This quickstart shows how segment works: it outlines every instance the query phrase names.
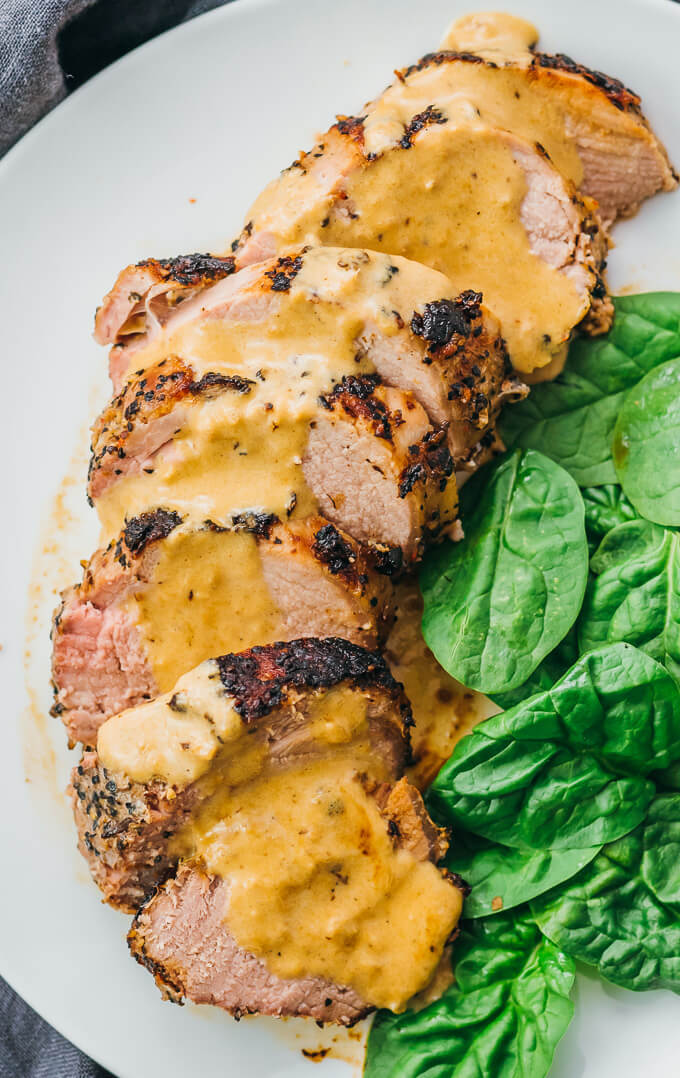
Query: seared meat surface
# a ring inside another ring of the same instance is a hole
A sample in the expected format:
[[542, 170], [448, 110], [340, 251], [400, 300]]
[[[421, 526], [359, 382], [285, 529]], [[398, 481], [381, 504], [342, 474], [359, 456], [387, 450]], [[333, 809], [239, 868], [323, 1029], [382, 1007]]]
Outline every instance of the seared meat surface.
[[[366, 727], [355, 732], [357, 742], [368, 736], [372, 769], [377, 782], [395, 782], [408, 760], [409, 705], [379, 655], [334, 638], [306, 640], [255, 648], [248, 652], [210, 660], [179, 681], [172, 691], [150, 704], [144, 704], [108, 721], [100, 736], [101, 752], [87, 748], [70, 781], [80, 849], [107, 902], [134, 913], [139, 905], [166, 876], [184, 850], [176, 840], [199, 805], [214, 796], [223, 775], [219, 758], [208, 757], [204, 774], [190, 750], [179, 751], [180, 775], [166, 767], [167, 776], [126, 773], [112, 749], [137, 727], [150, 744], [160, 728], [160, 757], [175, 758], [177, 743], [172, 724], [182, 733], [181, 717], [202, 701], [210, 718], [225, 709], [225, 695], [232, 699], [246, 726], [247, 742], [236, 749], [261, 747], [267, 766], [285, 767], [293, 760], [320, 754], [327, 746], [314, 740], [312, 725], [318, 696], [343, 683], [366, 694], [367, 708]], [[216, 747], [209, 741], [207, 753]], [[161, 758], [159, 769], [168, 763]]]
[[54, 713], [61, 717], [72, 741], [93, 742], [98, 727], [107, 717], [170, 689], [177, 677], [221, 647], [252, 645], [263, 641], [307, 635], [339, 635], [374, 648], [382, 637], [390, 619], [390, 576], [402, 566], [401, 554], [386, 547], [371, 552], [319, 516], [282, 524], [272, 517], [255, 513], [235, 519], [230, 527], [184, 522], [178, 513], [159, 509], [128, 521], [121, 534], [87, 563], [81, 583], [65, 592], [54, 622], [52, 675], [55, 689]]
[[[297, 640], [212, 659], [182, 678], [167, 696], [109, 719], [99, 731], [97, 754], [88, 751], [73, 777], [73, 796], [82, 849], [108, 901], [133, 909], [154, 884], [160, 885], [136, 917], [129, 939], [134, 954], [153, 972], [166, 994], [217, 1004], [235, 1013], [303, 1014], [348, 1024], [377, 1005], [401, 1007], [431, 979], [462, 909], [461, 885], [433, 864], [447, 849], [446, 834], [431, 823], [417, 791], [399, 778], [408, 757], [409, 705], [381, 657], [338, 638]], [[410, 922], [418, 906], [418, 930]], [[181, 859], [176, 875], [163, 882]]]
[[660, 142], [642, 113], [640, 97], [614, 77], [589, 69], [562, 54], [550, 55], [536, 50], [537, 35], [533, 27], [510, 16], [475, 14], [456, 20], [439, 50], [402, 72], [391, 103], [394, 108], [401, 84], [404, 94], [430, 99], [435, 84], [449, 94], [462, 93], [479, 109], [483, 122], [496, 123], [543, 145], [561, 171], [598, 204], [599, 214], [605, 226], [636, 212], [641, 203], [658, 192], [674, 189], [678, 179]]
[[463, 99], [439, 100], [433, 91], [432, 103], [423, 112], [406, 104], [398, 119], [382, 119], [381, 99], [366, 107], [364, 116], [340, 119], [314, 148], [266, 188], [251, 209], [235, 251], [238, 267], [248, 266], [299, 243], [355, 246], [399, 254], [444, 272], [460, 289], [476, 289], [500, 320], [514, 367], [525, 373], [544, 366], [563, 353], [573, 328], [589, 316], [605, 327], [613, 312], [601, 277], [607, 246], [593, 204], [579, 196], [572, 183], [559, 172], [542, 148], [500, 127], [482, 125], [473, 106]]

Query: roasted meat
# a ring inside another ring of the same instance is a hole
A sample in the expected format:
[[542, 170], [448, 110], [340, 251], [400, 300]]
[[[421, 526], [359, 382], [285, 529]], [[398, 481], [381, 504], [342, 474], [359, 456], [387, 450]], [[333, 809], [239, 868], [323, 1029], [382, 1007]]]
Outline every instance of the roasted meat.
[[387, 110], [400, 110], [408, 97], [414, 105], [436, 99], [435, 91], [449, 99], [462, 94], [478, 109], [482, 120], [509, 129], [527, 139], [541, 143], [561, 171], [584, 193], [597, 201], [599, 213], [605, 227], [636, 212], [642, 202], [658, 192], [671, 190], [678, 182], [666, 152], [642, 113], [640, 97], [617, 79], [589, 69], [562, 54], [551, 55], [535, 50], [538, 35], [533, 27], [511, 16], [482, 13], [463, 17], [453, 24], [440, 50], [401, 72], [398, 81], [382, 98]]
[[[306, 639], [264, 647], [206, 662], [180, 679], [171, 692], [111, 719], [99, 730], [99, 752], [87, 748], [72, 776], [73, 803], [80, 848], [107, 902], [132, 912], [167, 875], [187, 847], [177, 840], [200, 807], [215, 796], [230, 766], [236, 775], [241, 752], [254, 752], [263, 767], [284, 768], [291, 763], [327, 751], [335, 742], [316, 738], [314, 724], [324, 700], [347, 707], [355, 690], [366, 703], [365, 716], [338, 737], [337, 744], [369, 755], [365, 763], [377, 783], [395, 782], [407, 762], [410, 707], [380, 656], [333, 637], [325, 640]], [[230, 722], [232, 701], [237, 714], [235, 751], [228, 749], [228, 761], [220, 760], [221, 717], [227, 708]], [[126, 748], [138, 752], [137, 771], [126, 754]], [[202, 720], [192, 729], [198, 707]], [[213, 725], [205, 729], [202, 719]]]
[[[503, 401], [525, 391], [510, 367], [498, 322], [482, 304], [482, 295], [469, 291], [459, 293], [443, 275], [409, 261], [373, 252], [319, 247], [292, 251], [210, 285], [180, 305], [161, 324], [155, 313], [153, 288], [141, 294], [133, 331], [125, 321], [116, 322], [117, 304], [109, 297], [126, 292], [137, 279], [138, 267], [127, 267], [99, 310], [110, 331], [101, 341], [112, 345], [110, 367], [117, 396], [94, 426], [90, 495], [101, 500], [110, 486], [130, 474], [138, 476], [170, 440], [186, 438], [188, 416], [204, 414], [206, 402], [221, 399], [226, 416], [241, 415], [269, 449], [269, 461], [277, 457], [277, 426], [303, 425], [316, 416], [318, 395], [329, 393], [344, 376], [378, 373], [385, 384], [413, 394], [435, 425], [449, 424], [450, 451], [458, 458], [479, 440]], [[241, 469], [247, 470], [248, 461], [240, 458]], [[157, 469], [154, 484], [163, 480]]]
[[303, 635], [341, 636], [374, 647], [382, 637], [389, 618], [390, 575], [402, 567], [401, 552], [386, 547], [370, 552], [320, 516], [283, 524], [270, 517], [252, 514], [235, 519], [230, 527], [184, 522], [177, 512], [159, 509], [129, 520], [119, 536], [87, 562], [81, 583], [65, 592], [54, 622], [52, 673], [55, 691], [54, 713], [61, 717], [72, 741], [92, 742], [103, 719], [169, 689], [180, 675], [217, 651]]
[[129, 940], [134, 955], [152, 971], [167, 996], [214, 1003], [236, 1013], [302, 1014], [347, 1025], [377, 1005], [399, 1009], [432, 978], [462, 909], [462, 886], [434, 863], [447, 850], [447, 837], [428, 817], [418, 793], [399, 777], [407, 757], [408, 703], [380, 657], [341, 639], [303, 639], [225, 656], [202, 664], [160, 699], [112, 718], [99, 729], [97, 759], [92, 752], [73, 776], [74, 802], [83, 850], [109, 901], [134, 907], [155, 882], [159, 887], [136, 916]]
[[234, 249], [238, 267], [244, 267], [300, 243], [354, 246], [399, 254], [444, 272], [459, 289], [476, 289], [499, 318], [513, 364], [520, 372], [532, 372], [563, 353], [574, 326], [589, 318], [605, 329], [613, 311], [601, 277], [607, 246], [594, 209], [552, 163], [543, 148], [501, 128], [482, 124], [472, 104], [460, 98], [453, 103], [435, 97], [428, 107], [383, 125], [379, 122], [382, 98], [367, 107], [360, 117], [340, 118], [315, 147], [266, 188], [249, 212], [247, 223]]

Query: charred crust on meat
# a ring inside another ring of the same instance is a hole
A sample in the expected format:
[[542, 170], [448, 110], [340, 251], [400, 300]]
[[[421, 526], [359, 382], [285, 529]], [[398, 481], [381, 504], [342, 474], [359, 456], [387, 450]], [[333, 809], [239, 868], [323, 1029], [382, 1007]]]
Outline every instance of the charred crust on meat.
[[381, 548], [373, 545], [370, 549], [370, 557], [372, 565], [376, 572], [382, 575], [390, 577], [398, 575], [404, 569], [404, 555], [401, 547], [389, 547]]
[[274, 526], [280, 523], [279, 517], [274, 514], [253, 510], [240, 513], [232, 517], [232, 524], [235, 530], [247, 531], [261, 538], [269, 539], [272, 530]]
[[364, 142], [364, 123], [367, 116], [354, 116], [338, 115], [335, 124], [332, 129], [336, 130], [343, 135], [362, 145]]
[[484, 63], [493, 69], [499, 66], [495, 63], [485, 59], [473, 53], [467, 52], [459, 52], [451, 50], [442, 50], [426, 54], [417, 62], [395, 73], [401, 82], [411, 75], [432, 66], [441, 66], [442, 64], [458, 60], [477, 64]]
[[158, 259], [150, 258], [137, 263], [138, 268], [156, 268], [163, 278], [173, 280], [182, 286], [193, 287], [215, 282], [235, 272], [235, 260], [232, 256], [222, 257], [198, 253], [194, 253], [166, 259]]
[[400, 475], [398, 491], [400, 498], [405, 498], [417, 484], [439, 479], [443, 490], [454, 470], [454, 464], [447, 444], [446, 429], [440, 428], [428, 432], [420, 442], [408, 448], [411, 459]]
[[380, 381], [379, 376], [372, 374], [357, 376], [344, 376], [331, 393], [321, 397], [320, 402], [328, 411], [340, 407], [347, 414], [354, 418], [363, 418], [370, 423], [375, 436], [387, 440], [392, 439], [389, 411], [384, 402], [373, 394]]
[[268, 287], [275, 292], [284, 292], [289, 290], [294, 279], [302, 267], [303, 263], [302, 255], [296, 256], [283, 256], [278, 259], [274, 267], [263, 274], [271, 282]]
[[481, 293], [469, 290], [461, 293], [455, 300], [443, 299], [425, 304], [422, 314], [417, 312], [413, 314], [410, 325], [413, 333], [428, 342], [428, 351], [435, 353], [447, 347], [455, 336], [468, 338], [473, 328], [473, 323], [481, 318], [481, 307], [482, 297]]
[[317, 690], [326, 689], [347, 681], [359, 689], [381, 688], [393, 696], [400, 709], [405, 727], [412, 722], [410, 710], [400, 686], [395, 680], [381, 655], [339, 638], [331, 637], [325, 639], [307, 638], [253, 648], [238, 654], [229, 654], [216, 659], [223, 687], [234, 700], [234, 708], [246, 723], [260, 719], [282, 704], [291, 692], [305, 688]]
[[92, 451], [87, 479], [91, 485], [98, 471], [103, 470], [114, 475], [123, 474], [114, 465], [116, 460], [125, 460], [127, 442], [138, 424], [148, 424], [169, 414], [175, 406], [188, 398], [212, 399], [221, 393], [229, 391], [245, 395], [250, 392], [254, 382], [239, 375], [227, 375], [209, 370], [197, 381], [192, 367], [176, 356], [169, 356], [128, 381], [121, 391], [100, 415], [93, 428]]
[[356, 554], [351, 544], [345, 540], [335, 526], [329, 523], [318, 530], [314, 535], [312, 550], [318, 560], [324, 563], [333, 575], [346, 574], [352, 570], [356, 561]]
[[174, 510], [159, 508], [132, 518], [126, 522], [123, 532], [125, 544], [130, 552], [135, 555], [139, 555], [150, 543], [164, 539], [176, 528], [182, 524], [182, 518], [179, 513]]
[[404, 134], [399, 141], [399, 145], [406, 150], [412, 146], [414, 136], [426, 128], [433, 125], [442, 125], [448, 122], [447, 118], [439, 109], [432, 105], [428, 105], [427, 108], [413, 117], [405, 129]]
[[446, 869], [441, 870], [447, 880], [460, 891], [464, 897], [468, 897], [472, 891], [472, 887], [459, 874]]
[[563, 71], [582, 78], [603, 92], [610, 102], [621, 111], [640, 111], [640, 97], [629, 89], [619, 80], [599, 71], [590, 69], [576, 62], [566, 54], [555, 54], [535, 53], [531, 62], [532, 68], [542, 68], [559, 71]]
[[240, 394], [248, 394], [255, 383], [252, 379], [244, 378], [238, 375], [225, 375], [218, 372], [207, 372], [198, 380], [191, 383], [189, 390], [194, 395], [211, 395], [214, 390], [232, 390]]

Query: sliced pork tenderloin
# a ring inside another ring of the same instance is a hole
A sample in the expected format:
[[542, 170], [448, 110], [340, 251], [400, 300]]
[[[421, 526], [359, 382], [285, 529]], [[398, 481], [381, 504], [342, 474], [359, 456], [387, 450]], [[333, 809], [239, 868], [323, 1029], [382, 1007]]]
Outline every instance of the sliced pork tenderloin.
[[[402, 1010], [411, 996], [429, 984], [460, 915], [465, 885], [433, 864], [448, 849], [447, 835], [432, 823], [416, 790], [394, 775], [404, 763], [403, 751], [385, 763], [382, 747], [388, 730], [393, 738], [410, 712], [382, 660], [340, 641], [304, 641], [262, 649], [218, 661], [196, 672], [204, 681], [177, 690], [168, 700], [112, 719], [99, 732], [99, 753], [140, 781], [155, 769], [170, 777], [216, 772], [206, 804], [193, 806], [193, 819], [176, 847], [186, 855], [175, 876], [160, 885], [136, 916], [128, 939], [133, 955], [153, 973], [165, 996], [213, 1004], [235, 1013], [299, 1014], [348, 1025], [377, 1005]], [[249, 734], [223, 718], [214, 689], [225, 688]], [[129, 739], [154, 708], [154, 731], [147, 730], [143, 757]], [[199, 748], [199, 730], [190, 728], [199, 714], [219, 735]], [[375, 707], [379, 707], [380, 733], [377, 743], [370, 730]], [[265, 728], [267, 754], [258, 756], [257, 737]], [[159, 705], [173, 711], [171, 719], [158, 715]], [[188, 765], [175, 748], [181, 745]]]
[[397, 117], [383, 122], [381, 99], [367, 106], [362, 117], [342, 118], [313, 149], [265, 189], [248, 213], [247, 222], [234, 253], [240, 268], [299, 243], [340, 245], [389, 251], [426, 264], [446, 274], [459, 289], [477, 289], [500, 320], [513, 364], [523, 374], [544, 366], [564, 351], [571, 333], [595, 305], [602, 326], [612, 314], [602, 279], [607, 242], [601, 232], [593, 202], [582, 200], [573, 184], [560, 173], [542, 147], [498, 126], [482, 124], [473, 105], [459, 96], [410, 111], [405, 105]]
[[440, 273], [405, 259], [369, 251], [319, 247], [294, 251], [248, 268], [201, 291], [176, 309], [161, 327], [150, 308], [138, 322], [133, 355], [124, 324], [114, 336], [111, 360], [116, 399], [94, 426], [91, 495], [97, 498], [116, 477], [136, 471], [176, 434], [169, 416], [184, 408], [219, 391], [218, 378], [231, 379], [231, 388], [245, 394], [241, 404], [254, 424], [255, 412], [268, 406], [269, 428], [260, 432], [260, 441], [277, 442], [273, 435], [285, 403], [283, 418], [313, 419], [319, 394], [328, 393], [343, 377], [377, 372], [385, 383], [413, 394], [435, 424], [449, 424], [449, 445], [455, 458], [463, 456], [479, 441], [502, 404], [526, 391], [512, 371], [498, 320], [483, 304], [481, 293], [458, 290]]
[[233, 273], [235, 269], [234, 258], [195, 253], [166, 259], [146, 259], [121, 271], [113, 287], [104, 298], [95, 315], [95, 338], [99, 344], [110, 345], [121, 336], [131, 337], [138, 333], [140, 322], [146, 319], [148, 310], [152, 310], [160, 324], [180, 304], [205, 287]]
[[401, 558], [386, 548], [370, 552], [320, 517], [280, 524], [271, 516], [254, 513], [235, 518], [230, 527], [184, 522], [177, 512], [159, 509], [129, 520], [120, 535], [86, 564], [81, 583], [65, 592], [54, 620], [52, 671], [55, 694], [53, 713], [62, 717], [71, 742], [93, 743], [99, 725], [109, 716], [169, 689], [180, 675], [217, 650], [303, 635], [340, 635], [373, 648], [382, 639], [389, 623], [390, 577], [401, 565]]
[[[426, 543], [440, 536], [456, 519], [457, 497], [454, 467], [444, 427], [432, 427], [425, 411], [411, 393], [380, 385], [379, 375], [345, 376], [337, 388], [317, 399], [317, 418], [304, 422], [302, 438], [289, 441], [290, 467], [303, 470], [294, 490], [280, 492], [271, 505], [277, 509], [285, 497], [293, 519], [305, 510], [310, 495], [322, 514], [356, 539], [401, 547], [409, 564], [422, 554]], [[232, 472], [246, 472], [250, 464], [242, 458], [244, 416], [231, 400], [224, 409], [220, 396], [241, 397], [250, 393], [251, 380], [213, 373], [196, 382], [191, 369], [174, 357], [145, 372], [144, 378], [134, 380], [101, 416], [94, 432], [89, 489], [109, 532], [120, 527], [127, 515], [136, 515], [154, 504], [186, 506], [193, 490], [200, 515], [208, 511], [213, 520], [230, 520], [249, 487], [232, 481]], [[306, 442], [303, 459], [297, 456], [300, 441]], [[114, 486], [113, 498], [105, 499]]]
[[326, 412], [313, 422], [303, 466], [305, 477], [317, 500], [321, 513], [355, 538], [367, 542], [379, 542], [402, 549], [407, 566], [412, 564], [421, 556], [427, 543], [441, 535], [457, 520], [457, 491], [445, 428], [432, 428], [425, 412], [411, 394], [380, 385], [378, 375], [347, 377], [330, 393], [320, 399]]
[[[331, 742], [367, 754], [369, 771], [376, 783], [393, 783], [401, 773], [409, 757], [408, 732], [411, 716], [407, 701], [380, 656], [334, 637], [325, 640], [307, 639], [271, 645], [206, 662], [179, 680], [172, 692], [108, 720], [99, 731], [99, 752], [87, 748], [72, 775], [71, 788], [80, 849], [107, 903], [132, 912], [167, 875], [187, 847], [180, 839], [192, 815], [216, 793], [230, 767], [235, 775], [240, 754], [255, 753], [262, 768], [285, 768], [291, 763], [329, 752], [329, 743], [315, 724], [333, 702], [344, 711], [358, 692], [366, 713]], [[229, 738], [222, 728], [225, 709], [231, 722]]]
[[588, 68], [562, 54], [550, 55], [536, 50], [538, 31], [521, 19], [499, 14], [479, 13], [456, 20], [450, 29], [440, 50], [399, 73], [399, 79], [384, 96], [385, 105], [395, 110], [409, 98], [415, 108], [419, 102], [432, 100], [435, 89], [445, 97], [464, 94], [480, 112], [481, 118], [542, 144], [563, 173], [570, 177], [584, 194], [596, 199], [604, 226], [636, 212], [642, 202], [656, 193], [673, 189], [678, 180], [663, 146], [642, 113], [640, 97], [616, 78]]

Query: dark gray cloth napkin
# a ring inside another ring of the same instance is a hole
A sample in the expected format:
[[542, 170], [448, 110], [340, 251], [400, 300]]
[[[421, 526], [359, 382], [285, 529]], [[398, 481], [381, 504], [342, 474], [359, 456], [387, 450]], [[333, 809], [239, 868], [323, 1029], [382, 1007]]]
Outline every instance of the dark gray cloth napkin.
[[[178, 23], [221, 5], [229, 0], [0, 0], [0, 156], [65, 96], [98, 71], [138, 45]], [[113, 1078], [107, 1072], [85, 1056], [46, 1023], [0, 978], [0, 1078]]]

